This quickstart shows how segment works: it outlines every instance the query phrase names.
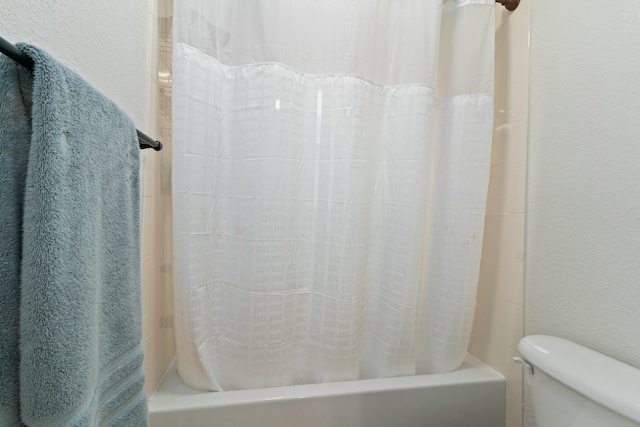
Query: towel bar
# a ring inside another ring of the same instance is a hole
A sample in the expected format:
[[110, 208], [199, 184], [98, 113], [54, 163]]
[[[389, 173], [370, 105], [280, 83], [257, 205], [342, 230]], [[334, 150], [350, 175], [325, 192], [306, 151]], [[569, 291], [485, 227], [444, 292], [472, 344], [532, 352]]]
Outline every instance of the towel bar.
[[[32, 71], [34, 64], [30, 57], [22, 52], [12, 44], [0, 37], [0, 52], [1, 52], [11, 59], [15, 61], [19, 64]], [[160, 151], [162, 148], [162, 143], [153, 139], [144, 133], [136, 129], [139, 145], [141, 149], [152, 148], [156, 151]]]

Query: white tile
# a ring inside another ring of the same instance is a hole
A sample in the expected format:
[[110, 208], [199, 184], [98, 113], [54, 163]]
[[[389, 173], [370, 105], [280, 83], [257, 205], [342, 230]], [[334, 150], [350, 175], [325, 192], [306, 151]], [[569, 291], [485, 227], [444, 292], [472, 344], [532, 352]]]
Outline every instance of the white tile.
[[511, 125], [508, 152], [509, 167], [514, 168], [522, 167], [526, 169], [527, 163], [527, 151], [528, 129], [528, 125], [525, 121], [520, 123], [515, 123]]
[[512, 359], [514, 357], [518, 357], [521, 355], [517, 352], [512, 350], [508, 350], [508, 355], [506, 363], [507, 365], [507, 372], [506, 376], [507, 384], [507, 394], [520, 403], [523, 403], [523, 370], [522, 366], [515, 363]]
[[511, 125], [507, 124], [503, 124], [495, 127], [493, 131], [492, 142], [491, 161], [494, 162], [505, 160], [509, 157], [509, 146], [511, 142]]
[[152, 329], [150, 323], [150, 318], [151, 317], [146, 314], [145, 313], [142, 317], [142, 324], [143, 330], [142, 339], [145, 340], [151, 335], [151, 331]]
[[[165, 318], [173, 313], [173, 291], [172, 268], [172, 263], [164, 263], [160, 269], [162, 274], [163, 286], [164, 298], [163, 315]], [[167, 323], [164, 319], [163, 321], [162, 327], [168, 327], [171, 322]]]
[[142, 151], [145, 157], [145, 161], [144, 170], [141, 172], [144, 173], [144, 185], [142, 191], [143, 196], [148, 197], [152, 197], [155, 195], [156, 191], [155, 187], [156, 181], [154, 178], [157, 164], [158, 160], [157, 156], [154, 156], [155, 151], [146, 149]]
[[498, 4], [496, 4], [496, 8], [495, 9], [496, 13], [495, 15], [496, 23], [495, 21], [496, 29], [498, 29], [501, 27], [503, 19], [503, 15], [506, 13], [505, 8]]
[[163, 376], [166, 371], [169, 367], [175, 357], [175, 339], [174, 332], [173, 328], [165, 328], [161, 330], [163, 340], [162, 343], [162, 352], [163, 358], [162, 365], [163, 369], [162, 370]]
[[508, 78], [510, 83], [506, 95], [506, 102], [510, 112], [509, 123], [525, 123], [528, 119], [528, 92], [529, 66], [528, 62], [522, 62], [525, 53], [516, 48], [510, 50], [511, 57], [509, 64]]
[[173, 14], [173, 1], [171, 0], [155, 0], [158, 4], [158, 15], [156, 16], [163, 17], [171, 17]]
[[525, 258], [525, 213], [515, 213], [508, 215], [508, 257], [524, 260]]
[[164, 313], [164, 290], [162, 278], [158, 266], [152, 266], [147, 269], [147, 276], [143, 282], [143, 305], [145, 314], [148, 318], [147, 323], [148, 330], [146, 336], [155, 333], [160, 327]]
[[496, 67], [495, 71], [496, 81], [496, 124], [501, 125], [507, 123], [511, 124], [525, 122], [528, 115], [528, 85], [529, 63], [529, 12], [521, 5], [514, 13], [503, 10], [497, 12], [496, 33]]
[[527, 51], [528, 51], [528, 39], [530, 26], [531, 6], [531, 1], [521, 1], [519, 6], [514, 12], [510, 13], [510, 19], [514, 29], [513, 35], [517, 37], [523, 44], [518, 46]]
[[506, 376], [506, 361], [505, 357], [506, 351], [506, 328], [504, 323], [491, 316], [484, 316], [480, 313], [476, 313], [471, 339], [469, 346], [468, 352], [486, 364], [502, 374]]
[[162, 196], [162, 206], [164, 218], [164, 256], [163, 263], [171, 263], [173, 258], [172, 253], [172, 215], [171, 196]]
[[172, 77], [172, 73], [171, 64], [167, 56], [161, 56], [158, 65], [157, 69], [155, 71], [158, 83], [163, 88], [167, 88], [171, 90]]
[[[507, 212], [512, 213], [525, 213], [526, 197], [526, 167], [519, 167], [517, 168], [509, 168], [506, 174], [507, 176], [507, 189], [508, 197], [505, 198], [508, 202]], [[511, 162], [505, 162], [508, 164]]]
[[507, 165], [507, 161], [497, 161], [490, 164], [490, 178], [487, 196], [486, 213], [508, 213], [510, 203], [508, 199], [509, 195], [507, 189], [510, 184], [508, 174]]
[[494, 110], [494, 129], [502, 129], [506, 126], [509, 126], [512, 122], [511, 110], [508, 104], [509, 100], [509, 89], [506, 84], [507, 78], [506, 79], [507, 68], [506, 63], [500, 61], [496, 61], [495, 66]]
[[145, 194], [145, 179], [147, 158], [149, 157], [145, 150], [140, 151], [139, 166], [139, 180], [141, 191], [140, 196], [144, 196], [149, 194]]
[[498, 265], [503, 267], [507, 267], [508, 251], [508, 238], [509, 214], [485, 214], [485, 227], [483, 239], [482, 262]]
[[508, 65], [508, 83], [510, 96], [509, 98], [510, 106], [514, 115], [512, 122], [518, 122], [526, 120], [528, 107], [528, 98], [527, 94], [528, 90], [529, 60], [529, 39], [528, 24], [521, 21], [528, 21], [528, 16], [522, 11], [517, 10], [509, 15], [506, 24], [501, 29], [505, 28], [505, 36], [507, 37], [508, 49], [507, 47], [508, 54], [505, 61]]
[[507, 274], [508, 289], [507, 293], [508, 297], [508, 302], [522, 307], [524, 304], [524, 261], [519, 259], [510, 258], [508, 259]]
[[[171, 197], [171, 159], [168, 152], [163, 152], [160, 161], [161, 167], [159, 171], [160, 176], [158, 177], [160, 181], [160, 191], [159, 193], [164, 200]], [[170, 212], [170, 204], [167, 210], [166, 208], [165, 212]]]
[[508, 348], [514, 351], [517, 351], [519, 341], [520, 341], [523, 336], [523, 307], [508, 303], [507, 306], [507, 344]]
[[526, 380], [524, 383], [524, 401], [523, 422], [523, 426], [530, 427], [536, 427], [536, 424], [532, 408], [533, 407], [531, 399], [531, 394], [528, 386]]
[[[142, 259], [141, 276], [141, 287], [142, 311], [143, 317], [148, 317], [148, 313], [150, 309], [150, 305], [152, 304], [152, 299], [151, 295], [153, 291], [152, 280], [153, 282], [153, 276], [151, 266], [150, 257], [146, 257]], [[145, 324], [143, 322], [143, 336], [147, 337], [151, 335], [152, 329], [148, 318]]]
[[154, 197], [153, 200], [154, 217], [153, 224], [153, 234], [152, 238], [153, 242], [150, 254], [154, 266], [159, 266], [163, 264], [165, 259], [165, 253], [164, 255], [165, 247], [164, 242], [166, 234], [164, 219], [165, 213], [163, 208], [164, 208], [162, 197]]
[[145, 358], [143, 364], [146, 376], [146, 379], [144, 388], [148, 399], [155, 391], [163, 376], [166, 369], [164, 369], [165, 357], [163, 346], [163, 338], [162, 333], [158, 331], [157, 333], [153, 333], [148, 339], [143, 342], [143, 349], [145, 353]]
[[506, 322], [507, 295], [508, 289], [508, 275], [507, 268], [487, 263], [481, 263], [478, 287], [478, 294], [476, 312], [485, 317], [493, 317], [502, 322]]
[[153, 236], [154, 234], [154, 207], [153, 198], [149, 197], [143, 197], [142, 202], [142, 257], [145, 258], [150, 256], [153, 248], [154, 242]]
[[158, 66], [160, 58], [158, 28], [158, 19], [156, 15], [150, 14], [150, 26], [151, 34], [149, 50], [149, 74], [153, 80], [157, 82], [157, 78]]
[[522, 427], [522, 421], [523, 405], [519, 402], [511, 397], [512, 396], [507, 396], [506, 411], [506, 427]]
[[160, 115], [159, 92], [160, 89], [157, 81], [153, 79], [150, 79], [149, 94], [149, 112], [148, 135], [153, 138], [158, 139], [155, 137], [159, 134], [160, 130], [159, 126], [160, 122]]
[[152, 0], [150, 1], [151, 5], [150, 6], [152, 15], [155, 17], [159, 16], [160, 4], [159, 6], [160, 1], [158, 0]]
[[[150, 257], [143, 257], [142, 260], [141, 276], [142, 296], [141, 294], [142, 302], [142, 315], [143, 317], [147, 315], [149, 311], [149, 305], [151, 301], [150, 295], [147, 295], [151, 292], [152, 286], [150, 286], [152, 278], [151, 277], [151, 268]], [[152, 334], [146, 334], [147, 336]]]
[[144, 353], [143, 367], [145, 371], [145, 379], [144, 390], [147, 395], [147, 399], [150, 399], [158, 384], [153, 381], [150, 374], [151, 370], [151, 367], [156, 365], [156, 361], [159, 356], [152, 351], [152, 341], [150, 341], [151, 336], [150, 336], [142, 340], [142, 346]]

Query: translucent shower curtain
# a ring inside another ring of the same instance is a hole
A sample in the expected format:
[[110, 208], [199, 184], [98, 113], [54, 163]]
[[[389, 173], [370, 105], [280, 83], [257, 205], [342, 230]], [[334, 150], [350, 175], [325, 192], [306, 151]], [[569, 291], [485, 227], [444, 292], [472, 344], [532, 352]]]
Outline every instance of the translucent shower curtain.
[[224, 390], [444, 372], [460, 367], [468, 345], [474, 311], [489, 170], [493, 106], [494, 0], [187, 0], [174, 2], [173, 161], [175, 318], [178, 370], [186, 384], [204, 390]]

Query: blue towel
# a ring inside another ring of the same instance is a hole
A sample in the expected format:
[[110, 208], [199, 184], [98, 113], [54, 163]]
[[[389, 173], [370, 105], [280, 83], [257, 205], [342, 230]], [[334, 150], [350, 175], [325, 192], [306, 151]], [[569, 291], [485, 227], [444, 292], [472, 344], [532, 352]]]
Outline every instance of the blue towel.
[[0, 61], [0, 236], [2, 240], [0, 255], [0, 426], [26, 425], [31, 426], [146, 426], [148, 421], [142, 364], [141, 331], [138, 145], [134, 125], [125, 113], [82, 79], [41, 50], [29, 45], [18, 45], [35, 63], [32, 77], [4, 56]]
[[26, 176], [30, 133], [30, 103], [31, 95], [30, 72], [3, 58], [0, 62], [0, 426], [10, 426], [19, 425], [19, 349], [19, 292], [23, 199]]

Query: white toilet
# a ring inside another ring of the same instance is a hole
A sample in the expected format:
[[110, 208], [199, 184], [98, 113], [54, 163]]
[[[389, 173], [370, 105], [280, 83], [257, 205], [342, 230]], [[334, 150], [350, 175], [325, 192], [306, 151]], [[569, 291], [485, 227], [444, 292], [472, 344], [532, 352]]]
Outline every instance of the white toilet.
[[537, 427], [640, 427], [640, 370], [572, 342], [556, 337], [541, 335], [531, 335], [522, 339], [519, 344], [519, 351], [525, 359], [513, 358], [516, 362], [524, 365]]

